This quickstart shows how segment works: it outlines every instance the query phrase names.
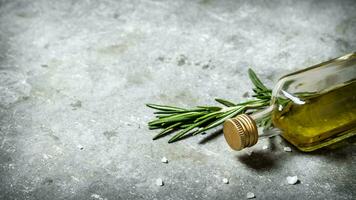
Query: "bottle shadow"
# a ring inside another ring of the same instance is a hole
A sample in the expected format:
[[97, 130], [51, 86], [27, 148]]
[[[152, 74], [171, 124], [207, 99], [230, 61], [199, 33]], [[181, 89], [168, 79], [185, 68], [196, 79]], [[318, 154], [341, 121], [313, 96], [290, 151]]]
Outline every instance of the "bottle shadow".
[[275, 169], [279, 166], [277, 165], [278, 159], [273, 153], [269, 152], [258, 151], [254, 151], [251, 155], [246, 155], [248, 154], [242, 155], [237, 155], [236, 158], [239, 162], [245, 165], [249, 168], [258, 171], [267, 171], [273, 169]]
[[[254, 170], [260, 172], [278, 168], [283, 167], [283, 163], [287, 163], [287, 160], [291, 159], [295, 156], [315, 157], [323, 157], [327, 160], [335, 163], [345, 161], [352, 159], [352, 153], [356, 147], [356, 141], [356, 137], [353, 137], [338, 144], [334, 146], [335, 148], [331, 149], [325, 148], [321, 149], [311, 152], [303, 152], [294, 147], [294, 146], [280, 136], [273, 136], [269, 138], [266, 138], [268, 146], [268, 150], [258, 150], [254, 149], [252, 154], [240, 154], [235, 156], [237, 162], [241, 163]], [[213, 142], [223, 135], [222, 129], [220, 129], [208, 134], [198, 142], [199, 145], [203, 145], [208, 143]], [[293, 154], [285, 153], [287, 154], [280, 154], [286, 146], [292, 149]], [[242, 151], [250, 151], [246, 149]]]
[[[279, 158], [273, 153], [277, 148], [277, 142], [274, 136], [273, 138], [268, 138], [269, 142], [269, 151], [252, 151], [254, 152], [250, 155], [246, 154], [236, 156], [237, 161], [256, 171], [264, 171], [272, 169], [277, 167], [277, 163]], [[219, 137], [223, 135], [223, 133], [222, 129], [219, 129], [215, 131], [207, 135], [207, 136], [200, 140], [198, 144], [203, 145], [207, 143], [213, 142], [215, 140]], [[247, 149], [243, 151], [250, 151]]]
[[268, 147], [269, 151], [261, 150], [254, 150], [250, 155], [246, 154], [242, 155], [237, 155], [236, 158], [239, 162], [254, 170], [261, 172], [262, 171], [267, 171], [269, 170], [278, 168], [278, 164], [281, 160], [280, 159], [274, 152], [278, 150], [277, 145], [278, 142], [276, 137], [270, 137], [272, 138], [267, 138], [269, 144]]

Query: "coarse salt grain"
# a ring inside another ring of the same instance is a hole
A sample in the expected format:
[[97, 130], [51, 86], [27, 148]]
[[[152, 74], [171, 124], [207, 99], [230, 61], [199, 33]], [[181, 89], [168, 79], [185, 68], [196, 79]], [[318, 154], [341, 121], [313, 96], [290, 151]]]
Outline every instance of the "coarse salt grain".
[[223, 180], [223, 183], [228, 184], [229, 184], [229, 180], [227, 178], [223, 178], [222, 182]]
[[165, 185], [164, 184], [163, 180], [161, 178], [157, 178], [159, 179], [156, 179], [156, 185], [161, 186]]
[[283, 150], [287, 152], [291, 152], [293, 150], [289, 147], [284, 147]]
[[296, 176], [289, 176], [285, 179], [287, 179], [287, 183], [291, 185], [293, 185], [297, 183], [298, 181], [298, 177]]
[[261, 148], [264, 150], [268, 149], [268, 147], [269, 146], [265, 145]]
[[255, 194], [251, 192], [249, 192], [246, 194], [246, 198], [249, 199], [255, 198]]
[[168, 163], [168, 159], [165, 157], [164, 156], [161, 160], [162, 163]]

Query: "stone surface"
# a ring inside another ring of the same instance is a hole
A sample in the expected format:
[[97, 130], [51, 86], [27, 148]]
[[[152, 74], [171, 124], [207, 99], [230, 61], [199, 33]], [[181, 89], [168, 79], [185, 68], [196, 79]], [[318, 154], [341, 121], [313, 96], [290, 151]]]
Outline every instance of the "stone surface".
[[[207, 133], [172, 144], [167, 144], [168, 137], [152, 141], [157, 131], [148, 131], [146, 124], [153, 116], [151, 110], [145, 107], [144, 103], [160, 103], [187, 106], [214, 104], [213, 98], [218, 97], [238, 101], [249, 97], [251, 85], [246, 74], [248, 67], [252, 67], [270, 87], [283, 74], [345, 54], [356, 49], [356, 1], [267, 1], [201, 0], [195, 1], [181, 0], [171, 1], [149, 0], [58, 1], [50, 0], [25, 1], [15, 0], [0, 0], [0, 199], [244, 199], [247, 191], [253, 191], [259, 199], [353, 199], [356, 195], [355, 145], [333, 150], [306, 154], [295, 151], [291, 154], [282, 150], [286, 143], [278, 136], [261, 141], [251, 149], [252, 154], [230, 151], [221, 134]], [[283, 181], [289, 174], [297, 174], [303, 183], [291, 187]], [[165, 180], [165, 187], [158, 187], [154, 183], [158, 176]], [[221, 177], [230, 177], [232, 181], [229, 185], [221, 184]], [[164, 165], [159, 161], [164, 155], [170, 159], [169, 165]], [[262, 151], [262, 145], [269, 145], [270, 151]]]

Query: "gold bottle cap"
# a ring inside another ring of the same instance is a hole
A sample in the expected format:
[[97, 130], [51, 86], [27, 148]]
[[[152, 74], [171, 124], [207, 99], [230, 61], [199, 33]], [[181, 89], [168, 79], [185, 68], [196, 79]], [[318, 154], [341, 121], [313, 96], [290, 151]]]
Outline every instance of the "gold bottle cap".
[[237, 150], [241, 150], [245, 148], [246, 147], [250, 147], [256, 144], [258, 140], [258, 132], [257, 127], [255, 122], [252, 118], [245, 114], [240, 114], [242, 115], [239, 115], [234, 118], [229, 119], [224, 122], [223, 128], [224, 136], [227, 142], [232, 149]]

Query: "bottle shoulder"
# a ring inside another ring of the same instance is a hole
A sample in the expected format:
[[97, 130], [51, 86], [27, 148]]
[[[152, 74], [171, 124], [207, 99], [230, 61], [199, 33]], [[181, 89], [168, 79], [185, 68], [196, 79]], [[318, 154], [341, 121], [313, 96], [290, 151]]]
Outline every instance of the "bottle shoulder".
[[326, 90], [332, 87], [338, 86], [347, 83], [356, 79], [356, 53], [351, 53], [340, 57], [300, 70], [286, 75], [281, 77], [273, 89], [272, 94], [272, 98], [286, 93], [290, 94], [301, 93], [318, 93]]
[[295, 79], [306, 74], [311, 73], [315, 73], [320, 72], [326, 70], [326, 68], [331, 71], [334, 69], [334, 70], [351, 67], [355, 67], [355, 65], [351, 66], [346, 64], [349, 64], [347, 63], [355, 64], [356, 60], [356, 52], [354, 52], [347, 54], [327, 61], [299, 70], [298, 70], [283, 76], [278, 81], [285, 82], [288, 80]]

